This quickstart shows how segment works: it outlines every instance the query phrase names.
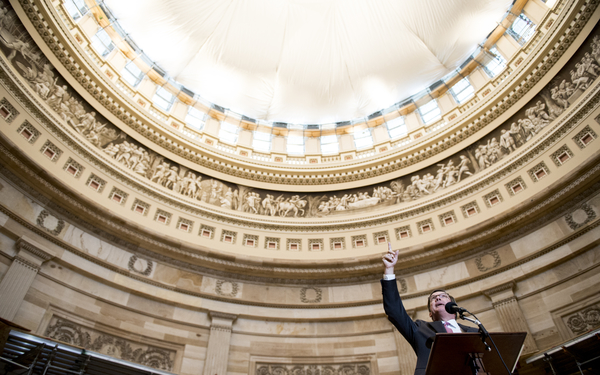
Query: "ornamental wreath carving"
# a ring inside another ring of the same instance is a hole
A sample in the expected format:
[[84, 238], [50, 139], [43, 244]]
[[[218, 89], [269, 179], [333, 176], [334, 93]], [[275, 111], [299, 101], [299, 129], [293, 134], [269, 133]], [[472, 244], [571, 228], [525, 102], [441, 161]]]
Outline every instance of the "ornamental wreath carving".
[[300, 298], [301, 302], [306, 303], [317, 303], [321, 302], [322, 298], [322, 291], [320, 288], [312, 287], [306, 287], [301, 289], [300, 294]]
[[57, 218], [52, 215], [46, 210], [42, 210], [38, 216], [36, 222], [39, 226], [43, 228], [52, 235], [56, 236], [61, 233], [65, 226], [65, 221]]
[[215, 289], [215, 293], [220, 296], [227, 297], [236, 297], [238, 293], [239, 287], [238, 283], [224, 280], [217, 280]]
[[[148, 276], [152, 273], [153, 265], [153, 261], [139, 258], [135, 255], [132, 255], [129, 260], [128, 265], [128, 269], [133, 272], [137, 273], [144, 276]], [[143, 266], [145, 262], [145, 267]]]
[[[566, 215], [565, 220], [568, 226], [573, 230], [578, 229], [582, 227], [595, 219], [597, 215], [593, 208], [587, 204], [583, 204], [581, 207]], [[585, 218], [581, 217], [585, 215]]]
[[492, 250], [494, 251], [485, 252], [475, 259], [475, 263], [477, 268], [480, 272], [485, 272], [495, 268], [501, 265], [501, 259], [499, 254], [496, 250]]
[[172, 372], [176, 351], [147, 345], [104, 333], [93, 329], [88, 328], [62, 318], [54, 316], [44, 334], [46, 336], [52, 339], [61, 341], [71, 345], [77, 346], [116, 358], [137, 363], [146, 366]]

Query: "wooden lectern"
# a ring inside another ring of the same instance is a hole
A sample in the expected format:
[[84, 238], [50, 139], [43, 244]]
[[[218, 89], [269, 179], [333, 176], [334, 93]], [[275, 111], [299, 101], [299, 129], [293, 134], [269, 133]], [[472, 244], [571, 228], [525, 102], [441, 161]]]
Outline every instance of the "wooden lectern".
[[[486, 338], [486, 342], [492, 349], [487, 351], [479, 333], [437, 333], [433, 342], [426, 370], [426, 375], [508, 375], [507, 371], [489, 338]], [[521, 352], [526, 335], [525, 331], [513, 333], [490, 333], [490, 334], [507, 366], [512, 372], [516, 365]]]

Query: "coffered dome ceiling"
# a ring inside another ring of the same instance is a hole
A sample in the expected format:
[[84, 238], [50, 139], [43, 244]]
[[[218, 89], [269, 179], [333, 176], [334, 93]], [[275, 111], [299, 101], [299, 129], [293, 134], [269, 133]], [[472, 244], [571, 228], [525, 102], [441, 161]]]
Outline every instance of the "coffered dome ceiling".
[[505, 0], [468, 0], [400, 1], [326, 0], [194, 1], [128, 1], [106, 0], [106, 4], [131, 38], [174, 79], [216, 104], [253, 118], [294, 123], [321, 123], [348, 120], [365, 116], [392, 105], [421, 90], [452, 71], [468, 58], [502, 19], [512, 2]]

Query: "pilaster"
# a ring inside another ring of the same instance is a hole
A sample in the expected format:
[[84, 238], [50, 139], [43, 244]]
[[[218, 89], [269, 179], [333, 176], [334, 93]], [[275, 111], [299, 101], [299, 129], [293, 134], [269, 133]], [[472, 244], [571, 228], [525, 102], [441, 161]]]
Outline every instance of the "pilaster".
[[506, 332], [526, 332], [527, 334], [524, 344], [523, 354], [531, 353], [538, 350], [537, 346], [533, 338], [522, 311], [514, 293], [515, 283], [512, 281], [484, 291], [483, 293], [492, 300], [492, 304], [503, 329]]
[[16, 242], [17, 254], [7, 272], [0, 283], [0, 317], [12, 321], [16, 315], [22, 302], [42, 264], [46, 261], [54, 257], [53, 253], [28, 237], [24, 236]]
[[227, 371], [227, 366], [231, 335], [232, 324], [238, 316], [235, 315], [210, 311], [209, 315], [211, 319], [211, 328], [203, 374], [206, 375], [226, 375]]

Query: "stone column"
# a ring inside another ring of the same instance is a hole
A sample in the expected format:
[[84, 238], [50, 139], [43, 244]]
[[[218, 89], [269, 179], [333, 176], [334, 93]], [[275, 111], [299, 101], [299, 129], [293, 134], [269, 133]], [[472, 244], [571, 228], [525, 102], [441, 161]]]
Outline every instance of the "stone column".
[[[398, 359], [399, 363], [400, 375], [409, 375], [413, 374], [416, 366], [417, 358], [416, 354], [411, 346], [395, 327], [392, 328], [396, 343]], [[407, 312], [414, 321], [415, 311], [413, 310]]]
[[46, 261], [54, 257], [53, 253], [29, 238], [23, 236], [17, 241], [16, 245], [18, 252], [7, 272], [4, 276], [0, 283], [0, 317], [10, 321], [13, 320], [41, 265]]
[[515, 283], [512, 281], [484, 291], [483, 292], [486, 296], [492, 300], [492, 304], [495, 310], [502, 327], [505, 332], [526, 332], [527, 334], [524, 344], [523, 354], [527, 354], [538, 350], [536, 343], [532, 336], [523, 313], [514, 294]]
[[210, 311], [209, 315], [211, 319], [211, 328], [203, 374], [206, 375], [226, 375], [230, 342], [232, 325], [237, 317], [236, 315], [214, 312]]

